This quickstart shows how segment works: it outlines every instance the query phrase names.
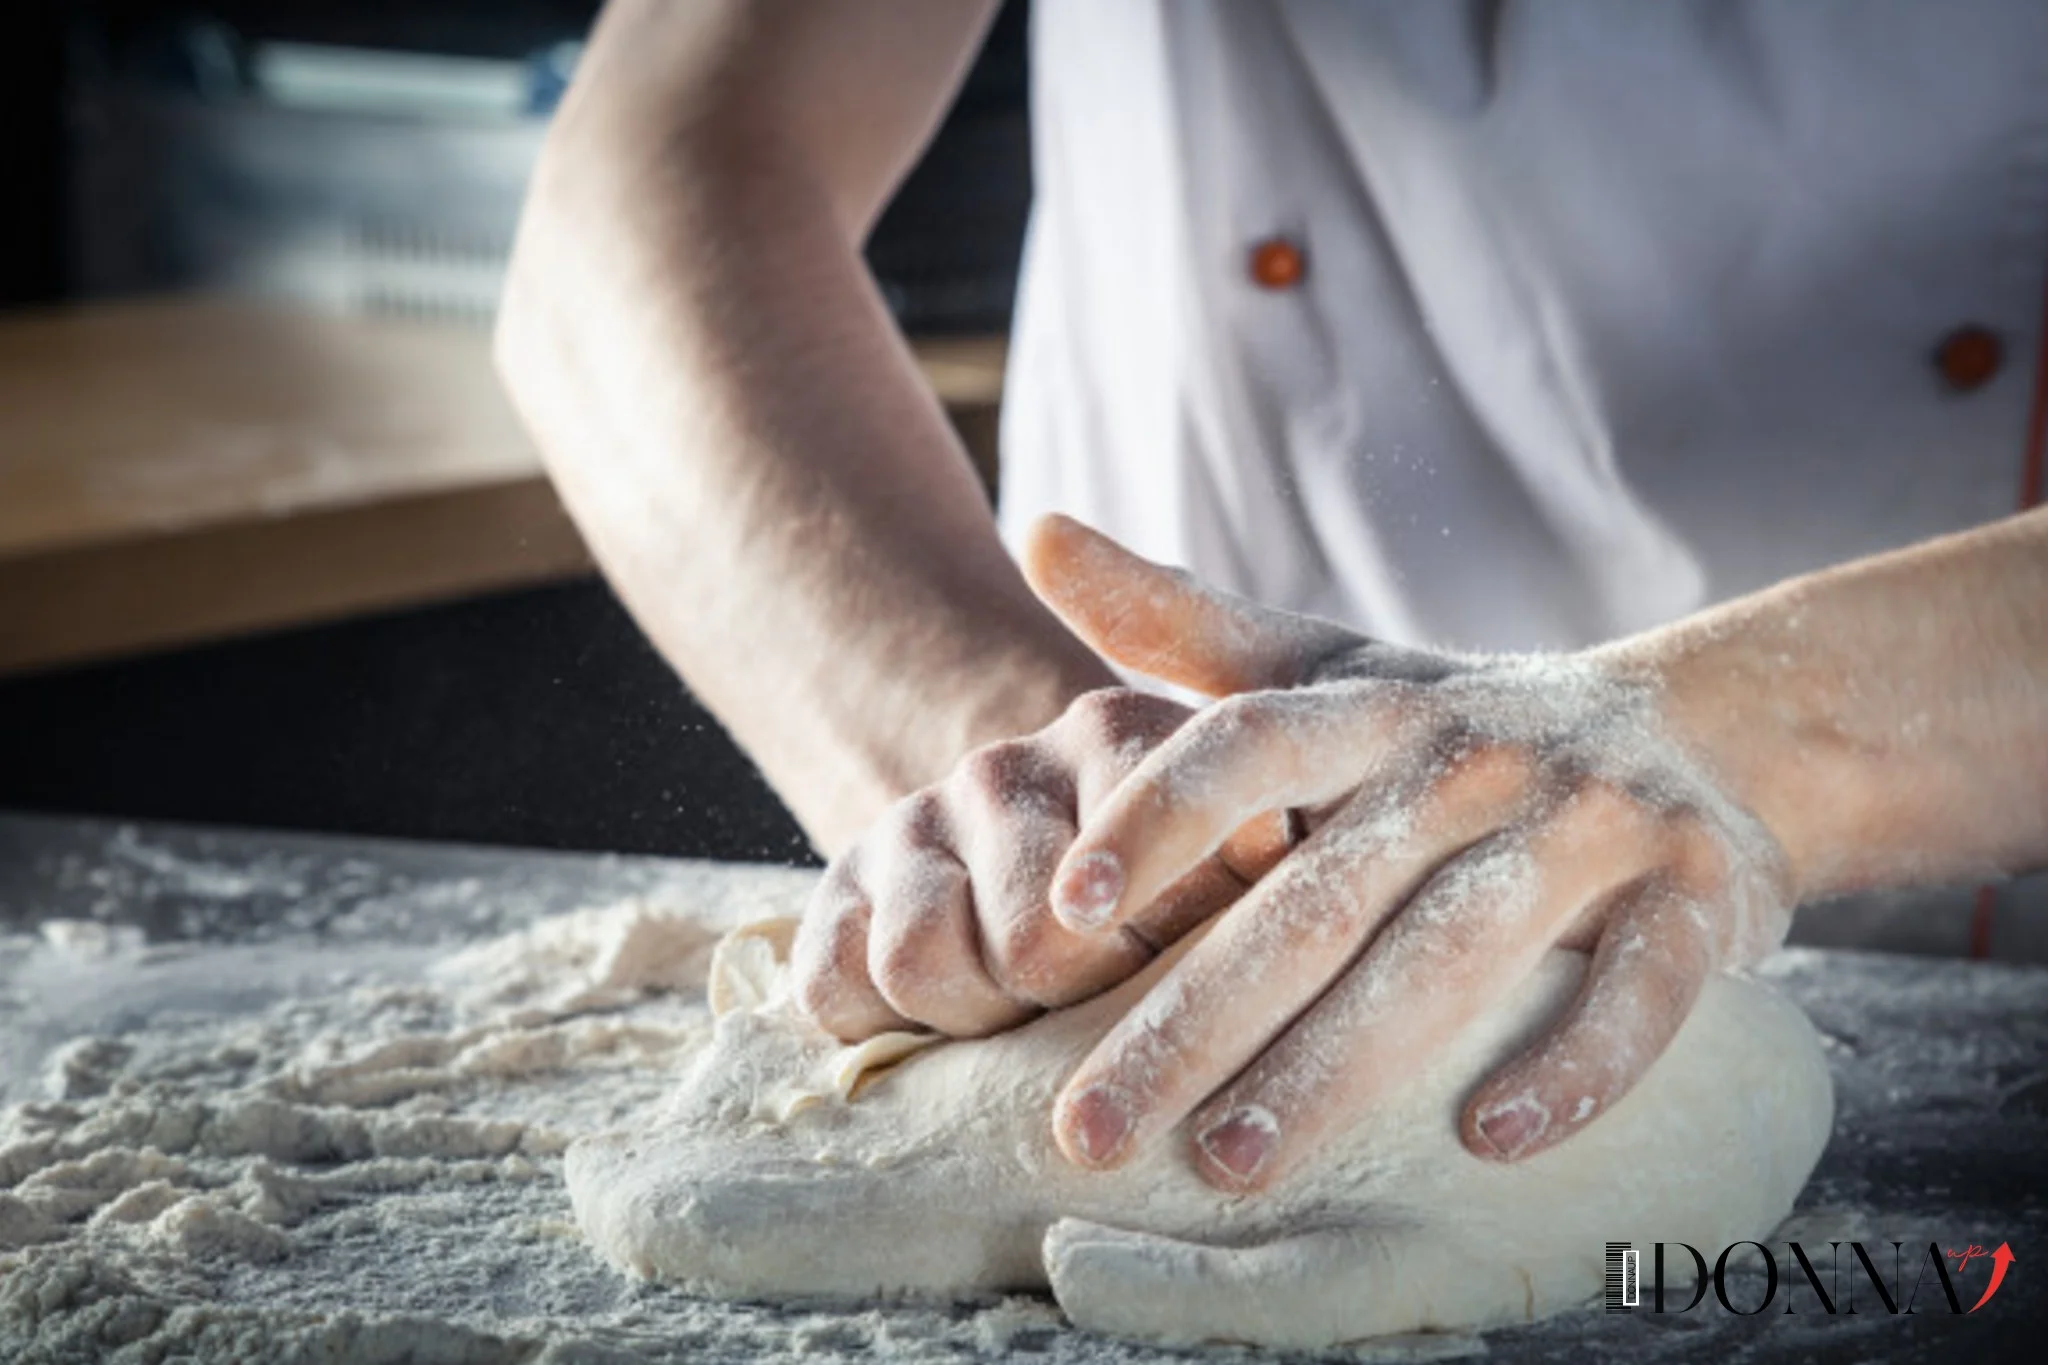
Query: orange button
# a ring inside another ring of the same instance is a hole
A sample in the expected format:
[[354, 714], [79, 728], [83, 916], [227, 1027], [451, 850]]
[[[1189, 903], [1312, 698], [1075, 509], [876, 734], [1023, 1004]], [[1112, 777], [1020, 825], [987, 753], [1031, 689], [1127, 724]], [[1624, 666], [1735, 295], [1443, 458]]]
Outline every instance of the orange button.
[[1284, 237], [1275, 236], [1260, 241], [1251, 248], [1248, 258], [1248, 271], [1254, 283], [1268, 290], [1289, 290], [1299, 284], [1305, 275], [1306, 263], [1302, 248]]
[[1997, 374], [2002, 362], [2002, 344], [1994, 333], [1982, 326], [1970, 325], [1956, 329], [1941, 341], [1935, 355], [1936, 365], [1951, 388], [1959, 392], [1969, 392], [1987, 383]]

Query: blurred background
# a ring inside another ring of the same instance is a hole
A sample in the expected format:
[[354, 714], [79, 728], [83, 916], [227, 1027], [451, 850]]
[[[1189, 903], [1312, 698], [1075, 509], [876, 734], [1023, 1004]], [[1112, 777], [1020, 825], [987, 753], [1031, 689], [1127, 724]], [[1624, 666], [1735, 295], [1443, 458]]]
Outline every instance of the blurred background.
[[[398, 4], [249, 0], [198, 7], [147, 0], [10, 5], [11, 80], [0, 85], [0, 175], [8, 209], [0, 218], [0, 808], [489, 843], [809, 862], [808, 844], [756, 772], [650, 649], [590, 565], [489, 371], [488, 333], [525, 179], [597, 5], [580, 0], [445, 0]], [[1030, 194], [1023, 0], [1010, 0], [952, 115], [871, 239], [869, 259], [984, 474], [992, 480], [1003, 343]]]

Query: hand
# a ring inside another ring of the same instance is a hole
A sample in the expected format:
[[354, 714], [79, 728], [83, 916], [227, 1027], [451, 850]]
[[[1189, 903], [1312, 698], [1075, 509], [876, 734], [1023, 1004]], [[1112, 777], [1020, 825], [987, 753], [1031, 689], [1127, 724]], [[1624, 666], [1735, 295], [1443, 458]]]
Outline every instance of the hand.
[[[943, 782], [902, 799], [866, 835], [830, 864], [804, 915], [791, 955], [797, 1003], [821, 1026], [849, 1042], [891, 1029], [925, 1028], [956, 1036], [980, 1036], [1015, 1025], [1041, 1010], [1075, 1003], [1128, 978], [1181, 935], [1233, 901], [1287, 847], [1285, 813], [1249, 820], [1158, 885], [1113, 927], [1076, 932], [1058, 922], [1049, 908], [1052, 877], [1083, 821], [1193, 713], [1177, 701], [1113, 686], [1084, 693], [1051, 725], [1036, 734], [983, 747], [966, 755]], [[1069, 607], [1085, 602], [1090, 621], [1113, 622], [1133, 591], [1199, 592], [1178, 580], [1160, 585], [1158, 569], [1128, 556], [1099, 556], [1092, 536], [1040, 536], [1025, 568], [1042, 595], [1049, 581]]]
[[[1187, 720], [1087, 815], [1052, 880], [1057, 917], [1077, 933], [1115, 933], [1258, 813], [1294, 809], [1312, 834], [1215, 922], [1075, 1071], [1056, 1104], [1056, 1136], [1070, 1159], [1111, 1168], [1187, 1119], [1202, 1175], [1225, 1189], [1256, 1190], [1279, 1178], [1326, 1134], [1427, 1065], [1434, 1050], [1557, 946], [1594, 953], [1582, 996], [1554, 1027], [1477, 1089], [1460, 1122], [1464, 1143], [1478, 1155], [1513, 1160], [1556, 1143], [1610, 1107], [1664, 1050], [1710, 971], [1753, 961], [1782, 941], [1792, 906], [1782, 854], [1765, 827], [1722, 793], [1665, 731], [1655, 687], [1586, 656], [1461, 658], [1390, 648], [1333, 627], [1202, 590], [1068, 521], [1039, 533], [1079, 575], [1036, 584], [1085, 640], [1128, 667], [1227, 698]], [[1124, 585], [1113, 603], [1079, 585], [1112, 580]]]

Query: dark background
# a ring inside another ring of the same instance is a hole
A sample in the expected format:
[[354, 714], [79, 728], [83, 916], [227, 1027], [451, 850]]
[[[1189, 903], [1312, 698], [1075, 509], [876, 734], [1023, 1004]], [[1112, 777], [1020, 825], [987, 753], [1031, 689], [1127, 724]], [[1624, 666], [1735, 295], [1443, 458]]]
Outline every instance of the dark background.
[[[0, 807], [475, 842], [774, 861], [813, 861], [806, 839], [756, 771], [644, 641], [602, 581], [592, 579], [100, 665], [0, 680]], [[179, 61], [176, 35], [201, 22], [244, 39], [272, 37], [479, 55], [510, 55], [581, 34], [597, 6], [572, 0], [419, 4], [244, 0], [200, 6], [123, 1], [97, 4], [30, 3], [10, 15], [11, 72], [0, 88], [0, 185], [7, 186], [7, 211], [0, 214], [0, 309], [61, 301], [74, 293], [68, 258], [66, 101], [82, 81], [158, 80]], [[1002, 330], [1029, 198], [1024, 6], [1014, 0], [1004, 11], [946, 126], [878, 228], [868, 254], [892, 299], [938, 294], [975, 301], [953, 324], [976, 331]]]

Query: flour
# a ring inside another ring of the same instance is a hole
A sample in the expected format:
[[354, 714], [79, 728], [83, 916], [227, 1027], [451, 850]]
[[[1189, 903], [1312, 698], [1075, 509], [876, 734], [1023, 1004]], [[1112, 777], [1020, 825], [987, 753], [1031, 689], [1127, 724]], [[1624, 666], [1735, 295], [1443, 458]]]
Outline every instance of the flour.
[[[447, 882], [381, 895], [367, 916], [397, 941], [347, 931], [314, 941], [285, 932], [256, 945], [146, 941], [129, 926], [71, 920], [0, 938], [0, 1059], [11, 1063], [0, 1111], [0, 1360], [16, 1365], [86, 1362], [406, 1362], [410, 1365], [627, 1365], [788, 1357], [915, 1364], [1022, 1351], [1049, 1365], [1122, 1365], [1136, 1353], [1070, 1330], [1044, 1299], [988, 1298], [962, 1306], [847, 1311], [709, 1303], [625, 1279], [595, 1256], [573, 1222], [558, 1155], [573, 1136], [645, 1119], [663, 1108], [713, 1027], [703, 996], [713, 946], [727, 929], [758, 914], [800, 908], [815, 878], [768, 869], [673, 865], [659, 880], [632, 869], [618, 880], [656, 882], [648, 897], [518, 923], [467, 946], [420, 947], [437, 925], [497, 925], [506, 912]], [[1393, 1345], [1373, 1358], [1424, 1359], [1475, 1348], [1469, 1339]], [[231, 863], [204, 868], [206, 891], [235, 889]], [[184, 874], [174, 860], [153, 857], [154, 875]], [[315, 885], [322, 869], [293, 867], [292, 880]], [[277, 877], [249, 879], [275, 893]]]
[[[206, 1018], [192, 976], [227, 973], [242, 990], [264, 974], [302, 986], [300, 957], [282, 951], [148, 946], [133, 927], [64, 920], [41, 925], [40, 940], [0, 939], [16, 996], [51, 988], [50, 1007], [77, 1011], [88, 980], [127, 997], [108, 1009], [117, 1018], [146, 1008], [149, 1028], [74, 1038], [50, 1050], [39, 1072], [45, 1098], [0, 1109], [0, 1360], [197, 1355], [207, 1360], [315, 1357], [497, 1360], [528, 1356], [490, 1346], [491, 1335], [426, 1321], [407, 1324], [234, 1299], [233, 1287], [369, 1237], [399, 1261], [426, 1224], [478, 1224], [474, 1233], [515, 1247], [541, 1239], [575, 1247], [561, 1214], [556, 1160], [581, 1122], [643, 1109], [667, 1089], [678, 1063], [709, 1031], [700, 991], [722, 920], [716, 904], [694, 917], [631, 903], [559, 916], [374, 983], [351, 983], [345, 953], [318, 952], [329, 991], [295, 989], [264, 1011]], [[490, 1271], [493, 1257], [447, 1247], [451, 1262]], [[477, 1219], [477, 1206], [500, 1208], [498, 1219]]]
[[[549, 1365], [778, 1359], [920, 1362], [1023, 1355], [1047, 1365], [1124, 1365], [1189, 1359], [1075, 1330], [1049, 1299], [1027, 1294], [942, 1305], [749, 1304], [702, 1300], [619, 1274], [595, 1254], [574, 1221], [555, 1144], [597, 1131], [643, 1126], [665, 1111], [714, 1025], [695, 984], [710, 963], [699, 947], [745, 919], [801, 908], [813, 876], [709, 865], [577, 862], [574, 892], [511, 855], [449, 860], [461, 881], [350, 858], [274, 855], [267, 837], [246, 857], [221, 840], [216, 867], [270, 866], [323, 901], [279, 908], [279, 928], [259, 943], [138, 941], [115, 926], [0, 938], [0, 1362], [335, 1361]], [[1870, 955], [1788, 952], [1759, 973], [1810, 1011], [1824, 1031], [1844, 1114], [1807, 1209], [1777, 1237], [1923, 1241], [1991, 1231], [2021, 1247], [2048, 1237], [2039, 1201], [2015, 1196], [2012, 1181], [2048, 1140], [2048, 1044], [2038, 980], [2015, 969]], [[1488, 1337], [1502, 1352], [1597, 1362], [1897, 1354], [1902, 1324], [1886, 1317], [1818, 1318], [1802, 1313], [1745, 1318], [1705, 1310], [1665, 1323], [1590, 1309]], [[673, 986], [633, 995], [614, 948], [647, 916], [676, 930]], [[1343, 1358], [1410, 1360], [1486, 1352], [1472, 1333], [1437, 1333], [1348, 1349]], [[410, 1072], [400, 1098], [370, 1103], [370, 1078]], [[1265, 1353], [1210, 1347], [1202, 1363], [1268, 1361]], [[574, 896], [637, 899], [563, 917]], [[1671, 1159], [1669, 1149], [1615, 1160], [1617, 1172]], [[333, 1068], [350, 1068], [366, 1089], [347, 1097]], [[1741, 1303], [1762, 1297], [1761, 1277], [1730, 1293]], [[148, 1149], [190, 1126], [189, 1146]], [[82, 898], [128, 894], [93, 882]], [[2002, 1295], [2031, 1292], [2021, 1276]]]

